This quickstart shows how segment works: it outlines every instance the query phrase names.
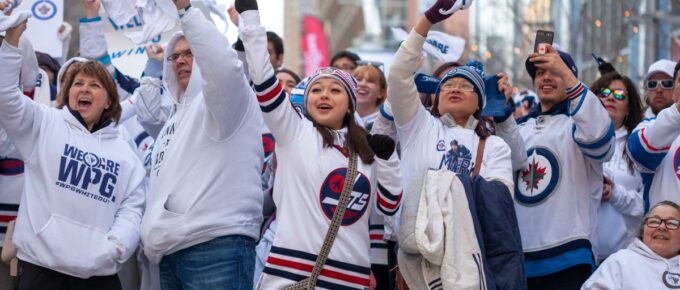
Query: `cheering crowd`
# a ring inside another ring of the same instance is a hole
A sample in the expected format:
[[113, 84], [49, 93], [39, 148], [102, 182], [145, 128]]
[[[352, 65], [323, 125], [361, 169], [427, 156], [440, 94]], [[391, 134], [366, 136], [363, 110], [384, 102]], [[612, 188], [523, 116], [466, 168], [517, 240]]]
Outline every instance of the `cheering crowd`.
[[680, 64], [662, 59], [650, 66], [642, 87], [601, 59], [599, 79], [579, 80], [579, 71], [570, 54], [545, 43], [524, 62], [534, 87], [515, 95], [505, 73], [485, 71], [481, 62], [445, 63], [430, 74], [420, 68], [422, 50], [432, 26], [471, 6], [471, 0], [436, 0], [397, 49], [390, 71], [349, 51], [338, 52], [327, 66], [304, 78], [282, 66], [284, 50], [282, 39], [261, 26], [257, 0], [237, 0], [228, 12], [240, 35], [234, 45], [188, 0], [173, 0], [181, 28], [165, 46], [147, 45], [148, 60], [141, 78], [127, 76], [114, 66], [108, 53], [99, 0], [82, 0], [85, 12], [79, 23], [80, 39], [79, 56], [62, 62], [35, 50], [24, 34], [30, 13], [11, 10], [11, 1], [0, 1], [0, 107], [0, 219], [8, 223], [2, 251], [0, 289], [506, 289], [680, 289]]

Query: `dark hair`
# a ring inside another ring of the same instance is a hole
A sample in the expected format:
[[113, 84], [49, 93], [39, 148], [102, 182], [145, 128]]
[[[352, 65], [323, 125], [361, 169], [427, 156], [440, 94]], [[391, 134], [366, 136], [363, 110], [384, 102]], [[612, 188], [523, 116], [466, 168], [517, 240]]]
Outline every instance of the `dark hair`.
[[[624, 118], [623, 125], [626, 129], [629, 135], [630, 135], [635, 128], [643, 119], [643, 112], [641, 98], [635, 85], [629, 78], [614, 71], [603, 75], [599, 78], [590, 86], [590, 90], [599, 96], [602, 90], [609, 87], [612, 82], [617, 80], [622, 82], [626, 89], [628, 96], [628, 111], [626, 117]], [[626, 152], [628, 139], [626, 137], [623, 155], [628, 166], [629, 172], [633, 173], [633, 163], [632, 161]]]
[[337, 52], [332, 58], [330, 63], [331, 67], [335, 61], [341, 58], [348, 58], [353, 61], [356, 65], [358, 61], [361, 61], [360, 57], [356, 54], [352, 52], [345, 50], [344, 50]]
[[673, 208], [680, 213], [680, 206], [674, 202], [668, 200], [664, 200], [652, 206], [644, 217], [639, 227], [638, 226], [637, 236], [641, 241], [644, 233], [644, 226], [648, 217], [649, 217], [652, 211], [656, 208], [660, 206], [669, 206]]
[[273, 44], [274, 49], [277, 55], [277, 56], [283, 54], [284, 54], [284, 46], [283, 41], [279, 35], [274, 32], [270, 31], [266, 32], [267, 37], [267, 41]]
[[[480, 110], [479, 109], [474, 112], [472, 116], [473, 117], [478, 120], [477, 125], [474, 130], [476, 134], [481, 138], [479, 139], [485, 139], [491, 135], [491, 133], [489, 129], [493, 127], [488, 123], [488, 119], [481, 116]], [[438, 118], [442, 116], [438, 109], [439, 101], [439, 96], [440, 92], [438, 90], [435, 96], [434, 101], [430, 110], [430, 114]]]
[[296, 73], [291, 70], [284, 68], [280, 68], [276, 70], [275, 75], [282, 72], [282, 73], [286, 73], [290, 75], [295, 81], [296, 85], [297, 84], [301, 82], [301, 78]]
[[[368, 132], [362, 127], [357, 124], [354, 115], [353, 110], [348, 111], [343, 118], [343, 126], [347, 126], [347, 132], [344, 147], [343, 145], [346, 154], [348, 149], [356, 152], [364, 164], [372, 164], [374, 160], [374, 153], [370, 147], [366, 138]], [[333, 147], [334, 139], [332, 129], [318, 123], [313, 118], [309, 118], [312, 120], [314, 126], [320, 134], [322, 138], [325, 147], [329, 148]]]
[[674, 69], [673, 82], [675, 82], [678, 76], [678, 72], [680, 69], [680, 61], [678, 62], [677, 62], [675, 67]]
[[381, 105], [387, 98], [387, 82], [385, 77], [382, 71], [376, 66], [369, 64], [360, 66], [353, 72], [353, 76], [355, 79], [362, 74], [367, 74], [369, 81], [373, 82], [379, 85], [380, 91], [380, 95], [376, 102], [377, 106]]
[[58, 104], [58, 108], [63, 108], [64, 105], [68, 106], [69, 100], [69, 92], [75, 79], [78, 74], [83, 74], [95, 78], [101, 82], [111, 103], [108, 109], [105, 109], [100, 117], [99, 123], [103, 120], [113, 120], [117, 125], [120, 120], [122, 109], [120, 105], [120, 99], [115, 82], [106, 68], [97, 61], [87, 61], [81, 63], [77, 66], [66, 76], [66, 80], [60, 92], [58, 92], [63, 101], [61, 104]]
[[443, 73], [448, 72], [450, 69], [461, 66], [461, 64], [457, 62], [447, 62], [442, 64], [435, 69], [433, 73], [433, 76], [437, 78], [441, 78], [439, 76]]

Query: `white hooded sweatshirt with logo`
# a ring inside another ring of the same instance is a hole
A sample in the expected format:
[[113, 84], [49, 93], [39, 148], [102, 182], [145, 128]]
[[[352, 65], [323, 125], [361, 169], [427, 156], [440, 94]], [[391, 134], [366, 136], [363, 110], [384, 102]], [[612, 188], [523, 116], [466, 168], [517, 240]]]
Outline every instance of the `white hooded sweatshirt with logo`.
[[[148, 206], [142, 225], [142, 240], [145, 254], [151, 262], [157, 263], [166, 255], [222, 236], [233, 235], [242, 235], [257, 239], [262, 218], [263, 196], [260, 177], [264, 155], [261, 132], [263, 122], [254, 93], [246, 80], [242, 64], [224, 36], [203, 15], [198, 9], [190, 9], [181, 19], [181, 26], [193, 55], [193, 64], [191, 76], [186, 92], [181, 93], [171, 62], [165, 60], [163, 75], [167, 93], [174, 102], [175, 112], [167, 119], [153, 146]], [[165, 50], [169, 55], [182, 34], [177, 34], [171, 40]], [[158, 87], [155, 96], [141, 96], [140, 106], [146, 105], [145, 98], [162, 96]], [[152, 90], [145, 90], [143, 81], [142, 88], [147, 94]]]
[[145, 201], [145, 176], [142, 164], [126, 141], [119, 137], [117, 128], [112, 123], [92, 133], [66, 108], [59, 110], [32, 102], [22, 94], [18, 87], [19, 65], [21, 58], [20, 50], [4, 42], [0, 48], [0, 110], [0, 124], [18, 150], [25, 163], [25, 184], [13, 239], [19, 259], [69, 275], [84, 278], [117, 274], [123, 263], [133, 254], [139, 243], [139, 229]]
[[581, 289], [586, 290], [606, 289], [613, 290], [627, 290], [650, 289], [658, 290], [663, 289], [680, 289], [680, 255], [670, 259], [666, 259], [656, 254], [639, 239], [635, 239], [628, 247], [617, 252], [607, 258], [584, 284]]

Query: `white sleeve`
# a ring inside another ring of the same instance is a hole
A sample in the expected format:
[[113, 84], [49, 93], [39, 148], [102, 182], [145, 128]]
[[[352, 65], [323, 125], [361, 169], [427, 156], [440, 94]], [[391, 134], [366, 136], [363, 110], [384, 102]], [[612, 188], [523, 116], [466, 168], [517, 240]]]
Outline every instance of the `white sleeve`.
[[396, 150], [395, 150], [388, 160], [379, 159], [376, 155], [375, 161], [377, 164], [377, 191], [376, 206], [383, 215], [388, 216], [393, 216], [398, 210], [400, 206], [402, 198], [402, 192], [400, 168], [400, 162]]
[[[149, 77], [143, 77], [140, 81], [140, 86], [135, 92], [137, 96], [137, 100], [134, 102], [137, 119], [147, 132], [154, 138], [156, 138], [160, 129], [165, 123], [170, 117], [172, 106], [167, 98], [162, 95], [162, 87], [160, 79]], [[163, 102], [165, 98], [167, 102]]]
[[583, 154], [591, 160], [597, 163], [603, 163], [610, 160], [615, 150], [615, 140], [614, 125], [605, 108], [597, 97], [583, 83], [579, 82], [576, 86], [567, 90], [567, 95], [569, 99], [569, 106], [568, 113], [574, 121], [572, 132], [572, 138]]
[[417, 67], [417, 62], [420, 55], [425, 38], [412, 30], [405, 41], [401, 45], [396, 54], [388, 75], [388, 93], [397, 126], [402, 126], [410, 122], [415, 117], [419, 107], [422, 107], [416, 87], [414, 77]]
[[639, 165], [640, 170], [645, 173], [654, 173], [668, 152], [672, 143], [680, 134], [680, 113], [675, 105], [663, 110], [657, 115], [656, 119], [648, 119], [641, 122], [629, 137], [627, 148], [627, 153], [636, 164]]
[[82, 57], [93, 60], [97, 60], [108, 55], [107, 50], [107, 45], [102, 18], [99, 16], [92, 18], [80, 18], [79, 23], [80, 43], [79, 50]]
[[30, 100], [28, 97], [24, 96], [19, 88], [19, 77], [22, 58], [21, 51], [17, 48], [12, 46], [5, 40], [0, 47], [0, 125], [6, 132], [8, 136], [19, 152], [24, 161], [29, 161], [34, 156], [33, 151], [39, 146], [35, 146], [40, 132], [40, 126], [49, 109]]
[[206, 131], [213, 137], [222, 140], [226, 139], [233, 135], [249, 115], [257, 113], [254, 98], [254, 94], [245, 76], [242, 64], [239, 60], [237, 54], [230, 46], [227, 37], [207, 20], [201, 11], [197, 9], [190, 9], [180, 20], [182, 29], [194, 55], [194, 60], [199, 68], [203, 82], [202, 86], [204, 99], [208, 113], [205, 126]]
[[371, 129], [371, 134], [380, 134], [388, 136], [397, 142], [397, 131], [393, 115], [391, 110], [391, 106], [388, 99], [383, 104], [380, 108], [380, 112], [373, 125]]
[[108, 240], [116, 245], [119, 255], [118, 262], [123, 263], [135, 253], [140, 241], [140, 233], [141, 221], [145, 206], [145, 202], [147, 186], [147, 180], [144, 168], [141, 161], [137, 160], [135, 155], [133, 173], [127, 185], [125, 195], [115, 215], [113, 224], [107, 235]]
[[519, 129], [514, 118], [510, 117], [503, 122], [496, 124], [496, 135], [503, 139], [507, 144], [510, 147], [511, 153], [512, 168], [513, 172], [525, 168], [528, 162], [527, 153], [524, 141], [519, 132]]
[[259, 16], [259, 12], [254, 10], [249, 10], [242, 13], [241, 16], [243, 27], [240, 27], [240, 36], [245, 48], [246, 57], [248, 64], [249, 75], [254, 84], [255, 91], [265, 123], [275, 137], [277, 146], [284, 146], [291, 143], [301, 135], [304, 122], [301, 115], [293, 108], [282, 86], [274, 74], [274, 70], [269, 60], [267, 45], [266, 30], [260, 25]]
[[609, 202], [617, 211], [623, 215], [624, 221], [629, 232], [633, 232], [639, 225], [642, 220], [644, 213], [643, 191], [644, 187], [640, 177], [640, 181], [636, 188], [626, 188], [621, 185], [616, 184], [614, 188]]

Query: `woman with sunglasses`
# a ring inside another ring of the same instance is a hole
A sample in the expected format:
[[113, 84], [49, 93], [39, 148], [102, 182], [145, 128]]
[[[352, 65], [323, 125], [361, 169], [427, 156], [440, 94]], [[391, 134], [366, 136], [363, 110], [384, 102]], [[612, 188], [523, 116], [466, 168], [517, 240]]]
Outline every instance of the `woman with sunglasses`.
[[604, 261], [588, 280], [582, 285], [582, 290], [599, 289], [615, 290], [620, 289], [680, 289], [680, 206], [670, 201], [663, 201], [653, 206], [639, 227], [636, 238], [627, 248], [617, 252]]
[[641, 176], [631, 160], [626, 153], [626, 148], [628, 137], [642, 119], [643, 112], [640, 97], [634, 83], [627, 77], [615, 72], [611, 72], [602, 76], [593, 83], [590, 88], [601, 100], [614, 124], [616, 140], [616, 152], [610, 161], [604, 163], [604, 176], [602, 201], [598, 209], [598, 261], [601, 261], [620, 249], [625, 248], [633, 239], [634, 231], [643, 215], [643, 204], [642, 195], [643, 185]]
[[308, 118], [301, 115], [289, 103], [288, 96], [275, 76], [267, 55], [265, 29], [261, 25], [256, 0], [236, 0], [235, 6], [241, 17], [240, 37], [244, 44], [248, 68], [265, 122], [276, 139], [277, 168], [273, 196], [277, 209], [277, 228], [272, 248], [256, 289], [283, 289], [310, 276], [325, 241], [325, 237], [338, 206], [341, 194], [352, 164], [356, 159], [356, 178], [352, 179], [351, 196], [345, 212], [340, 218], [340, 225], [315, 286], [330, 289], [362, 289], [370, 285], [370, 260], [369, 217], [375, 202], [378, 210], [385, 215], [394, 215], [400, 204], [399, 170], [393, 141], [386, 136], [370, 135], [355, 122], [357, 83], [349, 74], [337, 68], [321, 68], [310, 77], [304, 92], [304, 103]]

